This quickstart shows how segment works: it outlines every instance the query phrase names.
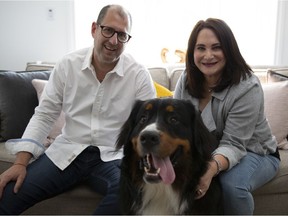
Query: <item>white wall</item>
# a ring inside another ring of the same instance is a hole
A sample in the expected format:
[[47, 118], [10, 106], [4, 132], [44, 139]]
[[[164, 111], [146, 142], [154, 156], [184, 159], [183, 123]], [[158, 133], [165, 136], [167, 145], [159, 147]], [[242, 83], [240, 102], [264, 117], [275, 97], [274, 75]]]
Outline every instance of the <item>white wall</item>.
[[[217, 17], [225, 20], [233, 30], [241, 51], [248, 63], [252, 65], [288, 65], [288, 44], [286, 38], [288, 38], [288, 0], [282, 0], [174, 0], [56, 0], [36, 1], [16, 0], [0, 0], [0, 70], [8, 69], [15, 70], [24, 70], [28, 61], [56, 61], [69, 51], [92, 45], [92, 39], [90, 31], [92, 22], [96, 20], [99, 11], [105, 4], [118, 3], [123, 5], [131, 11], [133, 18], [132, 38], [128, 45], [127, 50], [143, 63], [149, 65], [161, 63], [160, 51], [165, 46], [172, 51], [177, 48], [186, 49], [188, 38], [193, 27], [198, 20], [210, 17]], [[53, 9], [54, 13], [52, 20], [48, 16], [48, 9]], [[277, 9], [282, 14], [277, 17]]]
[[112, 3], [118, 3], [123, 5], [130, 10], [133, 18], [132, 37], [127, 47], [127, 51], [131, 53], [139, 60], [147, 65], [161, 63], [161, 48], [167, 47], [172, 53], [176, 49], [186, 49], [189, 36], [192, 29], [198, 20], [210, 17], [216, 17], [225, 20], [234, 33], [243, 56], [250, 65], [273, 65], [274, 62], [277, 14], [277, 0], [178, 0], [96, 0], [75, 0], [75, 20], [76, 48], [88, 46], [92, 44], [92, 39], [90, 33], [91, 22], [96, 20], [98, 12], [104, 5]]
[[[1, 0], [0, 3], [0, 70], [24, 70], [27, 62], [36, 61], [50, 61], [55, 62], [62, 56], [75, 48], [74, 25], [74, 2], [65, 0], [59, 1], [37, 1], [33, 0], [29, 1], [18, 0], [18, 1], [9, 0], [5, 1]], [[52, 18], [48, 14], [49, 8], [53, 10]]]

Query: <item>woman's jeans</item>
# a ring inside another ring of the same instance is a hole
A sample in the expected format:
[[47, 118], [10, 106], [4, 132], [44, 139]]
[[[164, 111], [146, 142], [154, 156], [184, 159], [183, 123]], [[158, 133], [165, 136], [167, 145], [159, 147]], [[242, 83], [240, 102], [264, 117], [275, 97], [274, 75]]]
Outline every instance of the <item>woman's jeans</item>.
[[235, 166], [231, 170], [221, 173], [219, 176], [221, 182], [223, 194], [224, 210], [224, 214], [233, 215], [231, 214], [246, 215], [252, 215], [254, 210], [254, 201], [251, 192], [260, 187], [272, 179], [277, 173], [280, 163], [279, 159], [271, 155], [266, 156], [262, 156], [254, 153], [248, 152], [246, 156]]
[[[104, 196], [104, 197], [99, 205], [95, 202], [95, 208], [97, 208], [94, 214], [119, 214], [118, 198], [117, 194], [118, 194], [120, 174], [120, 160], [117, 160], [109, 162], [103, 162], [100, 158], [99, 148], [90, 146], [83, 151], [67, 168], [62, 171], [44, 154], [39, 159], [32, 163], [27, 168], [27, 175], [21, 188], [17, 194], [13, 193], [15, 182], [11, 182], [6, 186], [1, 200], [0, 201], [0, 215], [7, 214], [19, 214], [36, 203], [59, 194], [65, 191], [80, 182], [85, 181], [90, 185], [92, 189]], [[85, 202], [85, 200], [79, 200], [79, 202]]]

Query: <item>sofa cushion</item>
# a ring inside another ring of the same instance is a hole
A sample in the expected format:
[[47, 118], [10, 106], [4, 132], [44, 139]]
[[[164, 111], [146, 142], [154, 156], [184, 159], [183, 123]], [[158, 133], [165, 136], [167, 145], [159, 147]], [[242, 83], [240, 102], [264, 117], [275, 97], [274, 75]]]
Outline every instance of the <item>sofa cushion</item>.
[[148, 68], [148, 69], [153, 80], [154, 81], [168, 89], [169, 89], [169, 79], [168, 74], [166, 68], [162, 67], [150, 67], [152, 68]]
[[35, 78], [47, 80], [49, 78], [51, 71], [26, 71], [22, 72], [8, 71], [0, 72], [0, 90], [1, 94], [0, 99], [0, 141], [5, 141], [9, 139], [21, 138], [22, 135], [28, 123], [34, 112], [35, 107], [38, 105], [38, 101], [36, 92], [31, 82]]
[[170, 90], [173, 91], [175, 90], [176, 85], [178, 81], [178, 80], [185, 69], [183, 68], [177, 68], [173, 70], [170, 75]]
[[54, 68], [55, 64], [54, 62], [49, 62], [37, 61], [35, 62], [28, 62], [26, 66], [26, 71], [33, 71], [48, 70], [52, 70]]
[[[56, 121], [49, 134], [44, 144], [47, 147], [54, 141], [57, 136], [61, 134], [61, 131], [65, 123], [65, 116], [63, 110], [60, 115]], [[37, 79], [33, 79], [32, 81], [32, 85], [33, 85], [37, 93], [38, 101], [40, 101], [41, 96], [45, 86], [48, 81], [46, 80]]]
[[154, 81], [154, 86], [156, 90], [157, 96], [159, 98], [167, 97], [171, 97], [173, 96], [173, 92], [172, 92], [168, 89]]
[[288, 114], [287, 110], [288, 104], [288, 81], [284, 81], [280, 82], [268, 83], [262, 85], [264, 93], [264, 101], [265, 113], [269, 123], [271, 127], [272, 132], [275, 136], [277, 140], [279, 148], [288, 149], [288, 143], [287, 139], [288, 133]]
[[288, 80], [288, 68], [280, 68], [276, 69], [272, 69], [268, 70], [267, 75], [267, 82], [276, 82]]

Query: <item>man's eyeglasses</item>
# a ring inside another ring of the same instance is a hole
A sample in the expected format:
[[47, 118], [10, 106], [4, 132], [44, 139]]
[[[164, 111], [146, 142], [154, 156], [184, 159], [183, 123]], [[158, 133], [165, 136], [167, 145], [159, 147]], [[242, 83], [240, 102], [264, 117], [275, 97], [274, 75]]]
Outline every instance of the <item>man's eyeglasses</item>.
[[116, 30], [112, 28], [107, 26], [99, 25], [101, 28], [101, 32], [103, 36], [103, 37], [107, 38], [111, 38], [116, 32], [117, 34], [117, 38], [119, 42], [124, 43], [128, 42], [132, 36], [131, 36], [128, 34], [124, 32], [116, 31]]

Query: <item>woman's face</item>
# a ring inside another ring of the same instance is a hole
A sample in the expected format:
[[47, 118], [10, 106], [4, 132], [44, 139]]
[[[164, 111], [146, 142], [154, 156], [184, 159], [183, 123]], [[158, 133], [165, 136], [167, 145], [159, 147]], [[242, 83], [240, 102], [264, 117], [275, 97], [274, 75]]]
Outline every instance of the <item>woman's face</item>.
[[211, 77], [220, 78], [221, 75], [226, 63], [226, 60], [220, 43], [218, 39], [212, 30], [205, 28], [199, 32], [196, 43], [194, 51], [194, 61], [196, 65], [199, 69], [204, 75], [206, 77]]

